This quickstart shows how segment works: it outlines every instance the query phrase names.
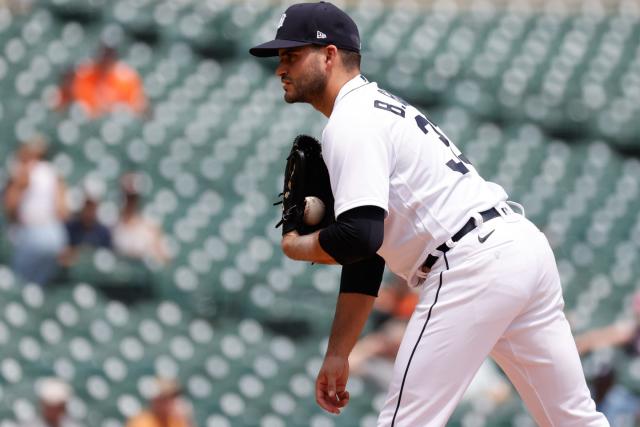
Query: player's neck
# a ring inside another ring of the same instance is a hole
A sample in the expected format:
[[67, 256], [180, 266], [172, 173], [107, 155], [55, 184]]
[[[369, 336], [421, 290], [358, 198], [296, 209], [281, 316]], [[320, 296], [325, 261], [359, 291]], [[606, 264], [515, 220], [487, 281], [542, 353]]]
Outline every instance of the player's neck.
[[360, 74], [360, 70], [353, 70], [355, 71], [346, 72], [335, 75], [330, 78], [327, 84], [323, 97], [313, 104], [314, 108], [324, 114], [327, 118], [331, 116], [335, 103], [337, 97], [340, 91], [345, 84]]

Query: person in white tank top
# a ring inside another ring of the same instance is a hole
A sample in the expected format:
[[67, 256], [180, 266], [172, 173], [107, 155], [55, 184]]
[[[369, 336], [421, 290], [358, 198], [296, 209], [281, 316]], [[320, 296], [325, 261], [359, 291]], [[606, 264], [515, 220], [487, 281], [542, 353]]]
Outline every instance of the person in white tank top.
[[322, 136], [322, 148], [334, 195], [336, 222], [307, 236], [288, 230], [280, 241], [284, 252], [291, 259], [342, 265], [340, 292], [325, 358], [316, 380], [316, 402], [326, 411], [337, 414], [348, 404], [349, 355], [362, 329], [378, 292], [384, 265], [420, 289], [420, 298], [401, 343], [387, 397], [378, 420], [378, 427], [443, 427], [486, 357], [490, 356], [504, 369], [539, 426], [608, 427], [606, 418], [595, 409], [564, 311], [560, 281], [553, 254], [544, 235], [520, 213], [513, 212], [503, 188], [483, 180], [471, 163], [427, 116], [396, 96], [387, 92], [360, 75], [360, 38], [356, 24], [348, 15], [329, 2], [292, 4], [280, 18], [275, 40], [254, 47], [249, 52], [258, 57], [279, 56], [276, 74], [283, 84], [285, 102], [307, 102], [329, 119]]
[[17, 154], [11, 177], [4, 194], [4, 207], [11, 224], [9, 235], [13, 245], [12, 268], [26, 281], [41, 284], [47, 283], [57, 272], [58, 257], [66, 245], [67, 240], [64, 223], [68, 214], [65, 184], [50, 163], [43, 159], [47, 149], [43, 140], [37, 139], [23, 145]]

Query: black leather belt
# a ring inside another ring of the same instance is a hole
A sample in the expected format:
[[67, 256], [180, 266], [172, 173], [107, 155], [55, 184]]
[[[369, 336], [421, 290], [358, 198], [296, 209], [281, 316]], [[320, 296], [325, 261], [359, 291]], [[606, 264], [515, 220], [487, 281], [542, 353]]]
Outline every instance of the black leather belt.
[[[453, 242], [457, 242], [470, 232], [476, 228], [476, 224], [474, 219], [470, 218], [467, 222], [458, 232], [453, 235], [451, 239]], [[484, 223], [501, 215], [495, 207], [479, 213], [481, 216]], [[440, 257], [429, 254], [425, 261], [422, 265], [422, 269], [430, 269]], [[446, 242], [435, 248], [442, 253], [447, 253], [450, 249]]]

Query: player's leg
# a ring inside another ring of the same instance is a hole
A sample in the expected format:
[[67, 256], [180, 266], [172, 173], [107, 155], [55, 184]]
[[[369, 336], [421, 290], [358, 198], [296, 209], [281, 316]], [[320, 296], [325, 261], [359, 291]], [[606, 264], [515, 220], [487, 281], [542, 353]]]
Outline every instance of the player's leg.
[[544, 236], [529, 224], [524, 231], [530, 235], [527, 239], [531, 248], [536, 248], [538, 253], [536, 257], [540, 270], [538, 275], [530, 278], [529, 284], [524, 276], [517, 277], [519, 282], [531, 289], [530, 305], [516, 318], [496, 345], [491, 355], [506, 373], [518, 391], [539, 426], [576, 426], [584, 427], [609, 425], [604, 416], [596, 410], [585, 381], [581, 364], [569, 326], [563, 313], [563, 302], [559, 277], [553, 254]]
[[510, 251], [511, 243], [506, 235], [500, 236], [497, 229], [495, 234], [478, 255], [468, 259], [463, 248], [450, 252], [449, 265], [450, 269], [430, 276], [424, 284], [420, 301], [408, 326], [395, 363], [394, 373], [385, 404], [378, 420], [378, 426], [417, 427], [444, 426], [478, 369], [513, 318], [519, 313], [526, 303], [525, 295], [516, 288], [507, 290], [496, 281], [500, 273], [500, 263], [496, 262], [496, 252]]

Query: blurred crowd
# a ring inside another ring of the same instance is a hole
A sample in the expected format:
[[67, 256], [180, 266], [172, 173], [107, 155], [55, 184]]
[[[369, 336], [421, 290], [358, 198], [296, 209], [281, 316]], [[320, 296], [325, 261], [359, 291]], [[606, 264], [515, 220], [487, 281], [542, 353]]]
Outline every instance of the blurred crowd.
[[[171, 261], [167, 238], [160, 225], [145, 213], [143, 175], [130, 171], [120, 176], [118, 188], [110, 188], [95, 174], [79, 182], [68, 182], [50, 159], [59, 147], [49, 143], [55, 135], [35, 135], [28, 140], [20, 142], [12, 156], [6, 158], [6, 181], [1, 189], [4, 233], [8, 246], [8, 261], [16, 274], [26, 283], [48, 286], [65, 280], [70, 271], [87, 260], [92, 264], [97, 254], [110, 253], [117, 261], [146, 268], [160, 268]], [[144, 119], [149, 111], [141, 79], [135, 71], [118, 58], [116, 49], [102, 44], [93, 58], [70, 68], [61, 77], [55, 109], [61, 112], [73, 106], [84, 114], [88, 120], [98, 119], [104, 115], [123, 110]], [[149, 393], [149, 406], [127, 420], [126, 427], [193, 427], [192, 410], [182, 397], [179, 383], [174, 379], [156, 378]], [[33, 416], [20, 420], [20, 427], [78, 427], [87, 425], [86, 420], [75, 419], [69, 412], [69, 404], [73, 398], [73, 391], [69, 384], [59, 378], [42, 378], [34, 385], [38, 401]], [[119, 194], [119, 208], [116, 217], [104, 205], [115, 193]], [[11, 7], [19, 7], [22, 3], [16, 2]]]
[[115, 224], [105, 225], [100, 219], [99, 212], [103, 190], [100, 185], [89, 181], [80, 184], [83, 188], [83, 200], [78, 212], [70, 212], [66, 183], [46, 156], [47, 150], [46, 144], [41, 137], [22, 144], [15, 156], [7, 185], [4, 191], [4, 210], [9, 223], [8, 233], [11, 244], [11, 264], [15, 272], [28, 282], [45, 284], [55, 279], [61, 268], [70, 268], [83, 251], [101, 249], [111, 250], [116, 254], [133, 259], [146, 260], [162, 265], [169, 261], [169, 254], [165, 237], [160, 227], [143, 214], [139, 178], [135, 173], [128, 173], [122, 176], [120, 185], [121, 205], [119, 216]]
[[[192, 407], [181, 396], [181, 390], [178, 382], [174, 379], [158, 377], [154, 379], [149, 395], [149, 405], [138, 413], [133, 415], [126, 423], [126, 427], [194, 427]], [[35, 386], [38, 399], [39, 410], [31, 417], [22, 421], [19, 427], [81, 427], [86, 425], [86, 420], [76, 420], [69, 414], [68, 406], [73, 397], [73, 391], [69, 384], [59, 378], [47, 377], [39, 380]]]
[[617, 427], [636, 426], [640, 425], [640, 392], [634, 384], [625, 381], [629, 375], [628, 368], [634, 369], [632, 365], [640, 360], [640, 292], [636, 292], [632, 297], [630, 303], [632, 316], [605, 326], [587, 331], [575, 336], [577, 348], [581, 356], [602, 351], [613, 353], [613, 357], [607, 358], [608, 362], [601, 365], [592, 381], [592, 393], [598, 409], [605, 415], [612, 425]]
[[[127, 173], [120, 178], [121, 205], [119, 217], [114, 224], [106, 224], [100, 218], [101, 204], [105, 191], [104, 185], [94, 181], [70, 184], [82, 188], [83, 199], [78, 210], [71, 213], [67, 184], [48, 157], [48, 145], [44, 136], [38, 135], [20, 145], [10, 163], [7, 183], [3, 192], [3, 202], [10, 247], [10, 261], [14, 271], [26, 281], [43, 285], [54, 280], [70, 268], [88, 251], [103, 249], [127, 259], [148, 261], [157, 265], [165, 265], [170, 259], [165, 237], [159, 225], [143, 214], [140, 178], [136, 173]], [[93, 59], [84, 62], [66, 72], [61, 80], [57, 108], [64, 109], [77, 104], [90, 119], [121, 109], [129, 110], [133, 115], [142, 115], [148, 110], [141, 79], [135, 71], [119, 60], [115, 49], [103, 44]]]

